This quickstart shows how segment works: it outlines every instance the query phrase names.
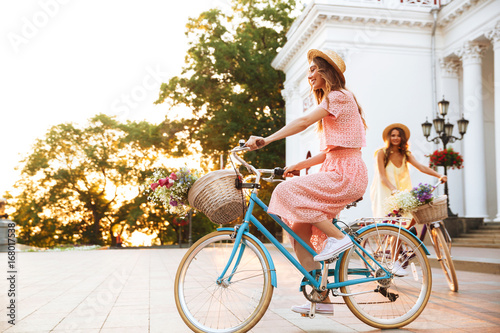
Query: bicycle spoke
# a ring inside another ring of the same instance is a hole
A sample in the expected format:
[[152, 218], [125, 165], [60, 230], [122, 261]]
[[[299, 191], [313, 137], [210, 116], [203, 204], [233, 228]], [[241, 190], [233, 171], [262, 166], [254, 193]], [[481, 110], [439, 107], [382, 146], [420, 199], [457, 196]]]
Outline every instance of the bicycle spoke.
[[231, 232], [216, 232], [206, 236], [196, 243], [185, 255], [177, 273], [175, 289], [176, 302], [183, 320], [195, 331], [213, 332], [217, 331], [226, 332], [234, 332], [249, 329], [260, 319], [265, 312], [272, 296], [272, 289], [269, 265], [265, 256], [259, 246], [252, 240], [245, 236], [242, 241], [246, 246], [239, 249], [224, 277], [220, 276], [227, 264], [235, 242], [231, 237]]
[[373, 290], [379, 290], [375, 293], [366, 293], [344, 297], [346, 303], [354, 314], [360, 319], [369, 325], [380, 328], [391, 328], [402, 327], [415, 319], [425, 307], [431, 291], [431, 277], [427, 259], [417, 241], [404, 234], [400, 229], [394, 226], [377, 226], [359, 234], [362, 239], [361, 245], [376, 261], [374, 261], [361, 251], [349, 250], [345, 253], [341, 263], [340, 279], [346, 281], [359, 278], [349, 274], [349, 271], [358, 268], [366, 268], [370, 266], [376, 268], [375, 276], [382, 277], [387, 274], [379, 265], [385, 268], [388, 272], [392, 272], [395, 261], [403, 265], [407, 264], [407, 270], [403, 276], [392, 275], [381, 280], [362, 283], [341, 288], [342, 293], [355, 293]]

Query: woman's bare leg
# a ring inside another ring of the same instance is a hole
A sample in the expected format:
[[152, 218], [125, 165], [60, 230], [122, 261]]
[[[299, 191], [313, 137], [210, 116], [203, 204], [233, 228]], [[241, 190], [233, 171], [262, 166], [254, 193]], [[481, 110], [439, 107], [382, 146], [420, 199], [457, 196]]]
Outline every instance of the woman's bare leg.
[[[320, 269], [321, 267], [319, 263], [314, 261], [312, 255], [296, 241], [294, 241], [294, 250], [300, 263], [307, 271], [311, 271], [315, 269]], [[304, 223], [293, 223], [292, 230], [303, 240], [312, 248], [314, 248], [312, 245], [310, 240], [312, 235], [312, 224]]]
[[314, 224], [314, 226], [321, 230], [324, 233], [329, 237], [332, 237], [337, 239], [341, 239], [345, 237], [345, 236], [338, 228], [333, 225], [332, 220], [323, 220], [325, 221], [318, 222]]
[[[315, 269], [320, 269], [321, 267], [320, 263], [313, 260], [313, 256], [299, 244], [294, 240], [294, 250], [300, 263], [306, 270], [311, 271]], [[292, 226], [292, 230], [303, 240], [312, 248], [314, 248], [310, 241], [312, 234], [312, 224], [302, 223], [296, 223]], [[321, 303], [330, 303], [331, 301], [329, 296]]]

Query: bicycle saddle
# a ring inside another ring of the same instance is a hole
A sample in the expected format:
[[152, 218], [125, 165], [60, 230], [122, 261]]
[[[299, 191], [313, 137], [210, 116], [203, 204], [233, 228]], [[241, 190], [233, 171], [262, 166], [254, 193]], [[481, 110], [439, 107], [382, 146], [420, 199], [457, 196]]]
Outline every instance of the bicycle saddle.
[[363, 200], [363, 197], [360, 198], [353, 202], [345, 206], [347, 207], [344, 208], [348, 209], [352, 207], [358, 206], [357, 205], [357, 203]]

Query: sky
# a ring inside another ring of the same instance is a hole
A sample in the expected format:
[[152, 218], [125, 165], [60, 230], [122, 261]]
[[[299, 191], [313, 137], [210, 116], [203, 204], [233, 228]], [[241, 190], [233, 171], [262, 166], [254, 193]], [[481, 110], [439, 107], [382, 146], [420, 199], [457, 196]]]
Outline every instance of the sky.
[[37, 138], [42, 138], [52, 126], [68, 122], [85, 125], [87, 120], [100, 113], [116, 116], [119, 121], [132, 120], [136, 121], [145, 120], [155, 123], [162, 121], [169, 110], [166, 105], [154, 105], [161, 83], [176, 75], [180, 75], [188, 45], [185, 33], [188, 17], [196, 17], [203, 11], [214, 7], [227, 8], [230, 0], [187, 0], [179, 1], [151, 0], [135, 1], [129, 0], [83, 1], [60, 0], [1, 1], [0, 6], [0, 92], [1, 132], [0, 196], [11, 190], [20, 173], [14, 169], [28, 155]]

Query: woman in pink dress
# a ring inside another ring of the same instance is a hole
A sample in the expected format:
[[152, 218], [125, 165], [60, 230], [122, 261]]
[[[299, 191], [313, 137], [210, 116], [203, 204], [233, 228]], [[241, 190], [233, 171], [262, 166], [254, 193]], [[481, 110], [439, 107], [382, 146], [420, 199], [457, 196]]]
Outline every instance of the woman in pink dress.
[[[304, 131], [312, 124], [317, 123], [320, 140], [320, 153], [311, 158], [286, 167], [285, 177], [292, 177], [292, 173], [321, 163], [320, 172], [300, 177], [295, 177], [278, 185], [274, 191], [270, 202], [268, 212], [279, 216], [310, 246], [320, 253], [313, 258], [303, 247], [291, 240], [293, 247], [298, 259], [304, 268], [311, 270], [320, 268], [319, 261], [327, 260], [352, 247], [352, 241], [333, 225], [332, 221], [346, 205], [361, 198], [364, 194], [368, 183], [367, 169], [361, 155], [361, 147], [365, 146], [365, 124], [362, 111], [353, 94], [345, 88], [345, 62], [335, 51], [311, 49], [307, 54], [309, 71], [308, 78], [313, 93], [319, 105], [314, 110], [303, 116], [294, 120], [275, 133], [267, 137], [251, 136], [245, 144], [252, 150], [259, 149], [270, 143]], [[333, 314], [333, 305], [317, 303], [317, 313]], [[291, 307], [294, 312], [308, 313], [310, 304]]]

